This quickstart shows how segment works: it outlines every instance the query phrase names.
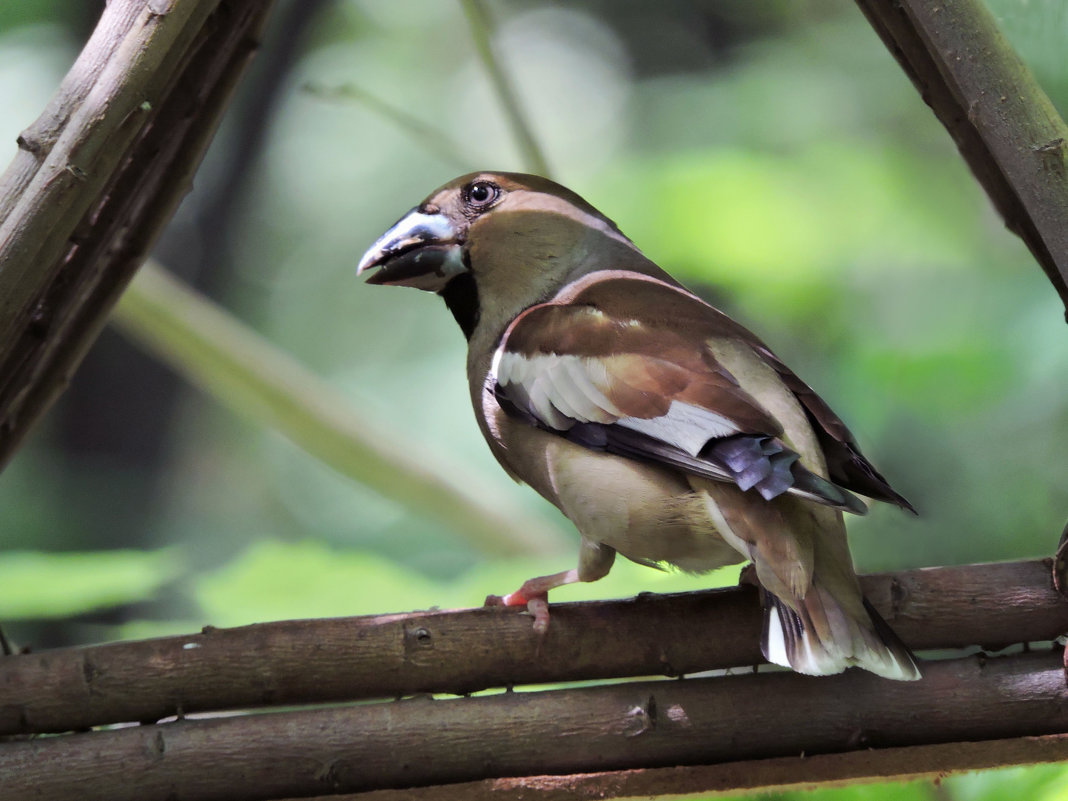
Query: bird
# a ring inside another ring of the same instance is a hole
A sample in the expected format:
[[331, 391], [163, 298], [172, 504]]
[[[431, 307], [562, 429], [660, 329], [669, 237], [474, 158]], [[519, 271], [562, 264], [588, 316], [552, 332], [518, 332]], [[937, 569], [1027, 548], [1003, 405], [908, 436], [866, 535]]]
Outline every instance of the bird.
[[360, 259], [356, 274], [371, 273], [368, 284], [414, 287], [441, 295], [467, 340], [469, 390], [478, 425], [497, 461], [514, 480], [528, 484], [572, 521], [581, 536], [577, 567], [526, 581], [516, 592], [486, 602], [527, 607], [541, 635], [549, 626], [548, 591], [568, 583], [594, 581], [608, 574], [617, 554], [642, 565], [700, 573], [749, 560], [765, 607], [760, 649], [768, 661], [809, 675], [831, 675], [855, 666], [892, 680], [920, 679], [917, 659], [863, 596], [849, 551], [843, 513], [865, 514], [867, 507], [857, 494], [916, 512], [864, 457], [848, 428], [823, 400], [750, 331], [684, 287], [639, 250], [617, 225], [577, 194], [545, 177], [509, 172], [475, 172], [441, 186], [387, 230]]

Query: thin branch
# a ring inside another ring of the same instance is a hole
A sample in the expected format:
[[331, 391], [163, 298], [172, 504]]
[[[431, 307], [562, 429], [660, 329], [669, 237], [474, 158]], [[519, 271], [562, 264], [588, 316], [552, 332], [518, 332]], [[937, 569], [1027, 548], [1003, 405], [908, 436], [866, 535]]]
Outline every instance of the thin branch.
[[300, 88], [311, 96], [325, 100], [345, 99], [355, 101], [389, 122], [408, 135], [418, 144], [461, 171], [469, 171], [473, 169], [469, 159], [447, 132], [429, 124], [419, 117], [408, 112], [405, 108], [393, 104], [352, 83], [348, 83], [338, 86], [330, 86], [306, 81]]
[[1068, 308], [1068, 128], [1021, 60], [1002, 35], [983, 0], [957, 0], [935, 3], [924, 0], [855, 0], [950, 135], [1010, 229], [1022, 238]]
[[490, 504], [476, 492], [477, 480], [464, 481], [464, 471], [429, 457], [424, 447], [401, 441], [393, 431], [387, 437], [377, 425], [329, 385], [207, 299], [194, 292], [151, 261], [145, 265], [116, 308], [114, 321], [135, 341], [236, 412], [276, 430], [330, 466], [411, 510], [445, 525], [480, 550], [505, 555], [544, 553], [563, 538], [556, 529], [502, 503]]
[[[656, 675], [676, 676], [710, 669], [753, 666], [763, 661], [758, 647], [762, 618], [756, 591], [746, 585], [735, 589], [668, 595], [641, 595], [630, 600], [552, 605], [552, 626], [542, 642], [535, 636], [528, 617], [510, 609], [487, 608], [309, 621], [289, 621], [226, 629], [209, 629], [194, 635], [23, 654], [0, 659], [0, 735], [61, 731], [132, 720], [152, 721], [177, 713], [393, 697], [421, 693], [460, 693], [512, 685]], [[864, 592], [906, 642], [918, 651], [980, 645], [993, 651], [1018, 642], [1048, 642], [1068, 631], [1068, 603], [1052, 587], [1051, 560], [927, 569], [863, 577]]]
[[[643, 681], [590, 687], [437, 700], [431, 698], [149, 725], [7, 743], [0, 750], [5, 801], [137, 800], [172, 797], [189, 801], [261, 799], [437, 785], [481, 779], [664, 768], [920, 745], [1028, 737], [1006, 753], [988, 753], [986, 767], [1007, 764], [1006, 759], [1032, 762], [1033, 738], [1068, 731], [1063, 658], [1060, 649], [999, 658], [971, 657], [926, 664], [926, 679], [916, 683], [888, 681], [857, 669], [834, 677], [815, 678], [784, 672], [673, 681]], [[917, 765], [900, 757], [893, 771], [914, 776]], [[954, 768], [957, 758], [950, 749], [943, 767]]]
[[476, 49], [507, 119], [528, 169], [546, 177], [552, 176], [543, 151], [538, 144], [528, 119], [522, 109], [517, 91], [494, 52], [492, 42], [492, 24], [488, 13], [481, 0], [461, 0], [462, 5]]
[[58, 396], [105, 321], [107, 314], [185, 192], [246, 64], [257, 47], [258, 36], [270, 6], [269, 0], [113, 0], [106, 8], [97, 29], [45, 113], [18, 141], [22, 152], [0, 180], [0, 354], [0, 465], [10, 458], [30, 428]]

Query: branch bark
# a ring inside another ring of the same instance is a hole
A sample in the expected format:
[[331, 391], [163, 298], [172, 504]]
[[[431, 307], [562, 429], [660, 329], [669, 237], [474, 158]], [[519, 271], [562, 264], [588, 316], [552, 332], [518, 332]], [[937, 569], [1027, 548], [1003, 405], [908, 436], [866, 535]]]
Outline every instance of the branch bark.
[[85, 801], [166, 798], [201, 801], [212, 799], [262, 799], [444, 784], [489, 778], [657, 768], [962, 741], [1038, 736], [1068, 731], [1063, 655], [1059, 649], [992, 659], [981, 656], [927, 663], [925, 679], [917, 683], [891, 682], [858, 670], [827, 679], [786, 672], [672, 681], [649, 681], [539, 692], [517, 692], [448, 700], [423, 699], [169, 723], [7, 743], [0, 751], [0, 769], [7, 801], [81, 798]]
[[0, 180], [0, 466], [9, 459], [34, 422], [55, 400], [105, 321], [110, 310], [186, 191], [238, 79], [257, 45], [257, 38], [271, 3], [267, 0], [112, 0], [95, 31], [43, 116], [19, 137], [20, 152]]
[[1024, 241], [1068, 308], [1068, 128], [1020, 58], [1005, 40], [983, 0], [946, 0], [936, 3], [925, 0], [856, 0], [857, 4], [956, 143], [960, 151], [1009, 228]]
[[[490, 608], [310, 621], [288, 621], [228, 629], [208, 629], [196, 635], [22, 654], [0, 659], [0, 735], [65, 731], [124, 721], [154, 721], [170, 715], [266, 706], [349, 701], [429, 693], [462, 693], [512, 685], [656, 675], [677, 676], [702, 671], [760, 664], [761, 608], [751, 586], [673, 595], [640, 595], [630, 600], [553, 605], [552, 625], [545, 639], [539, 643], [527, 616], [510, 609]], [[1039, 561], [925, 569], [863, 577], [865, 593], [905, 641], [916, 650], [955, 649], [978, 645], [993, 651], [1019, 642], [1048, 642], [1068, 631], [1068, 603], [1053, 587], [1050, 559]]]
[[680, 766], [576, 774], [494, 779], [398, 790], [383, 790], [316, 797], [310, 801], [497, 801], [601, 801], [605, 799], [649, 799], [669, 793], [673, 798], [698, 794], [803, 790], [877, 781], [939, 780], [951, 774], [1003, 765], [1029, 765], [1068, 761], [1068, 734], [1047, 736], [860, 750], [826, 754], [800, 754], [789, 757], [724, 762], [712, 765]]

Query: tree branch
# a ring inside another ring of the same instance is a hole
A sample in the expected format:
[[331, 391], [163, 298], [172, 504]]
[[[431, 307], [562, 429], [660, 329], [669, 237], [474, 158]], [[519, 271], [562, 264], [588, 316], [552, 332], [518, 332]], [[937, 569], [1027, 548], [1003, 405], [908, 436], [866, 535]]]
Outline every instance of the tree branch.
[[1020, 58], [1005, 40], [983, 0], [948, 0], [934, 4], [926, 0], [856, 0], [858, 5], [956, 143], [962, 155], [1004, 219], [1008, 228], [1022, 238], [1068, 307], [1068, 128]]
[[[1063, 654], [1058, 650], [999, 658], [971, 657], [925, 664], [926, 678], [918, 683], [891, 682], [859, 670], [823, 679], [783, 672], [673, 681], [648, 681], [539, 692], [509, 693], [449, 700], [431, 698], [150, 725], [6, 743], [0, 750], [0, 775], [5, 777], [5, 801], [70, 799], [121, 801], [171, 797], [192, 801], [212, 799], [261, 799], [443, 784], [489, 778], [672, 767], [951, 742], [1038, 736], [1068, 731]], [[911, 774], [916, 767], [900, 762], [896, 769]]]
[[270, 0], [113, 0], [107, 7], [96, 30], [41, 118], [19, 138], [20, 153], [0, 181], [0, 463], [8, 460], [34, 422], [55, 400], [105, 321], [107, 314], [185, 192], [243, 69], [255, 49]]
[[[713, 669], [750, 666], [763, 662], [759, 649], [761, 614], [756, 592], [747, 587], [670, 595], [640, 595], [630, 600], [552, 605], [552, 623], [544, 642], [538, 640], [526, 615], [500, 608], [268, 623], [230, 629], [206, 629], [202, 634], [23, 654], [0, 659], [0, 735], [63, 731], [126, 721], [154, 721], [169, 715], [242, 708], [387, 698], [420, 693], [460, 693], [515, 685], [656, 675], [675, 676]], [[983, 646], [993, 651], [1018, 642], [1048, 642], [1068, 631], [1068, 602], [1052, 587], [1051, 560], [925, 569], [863, 577], [864, 592], [911, 648], [922, 650]]]

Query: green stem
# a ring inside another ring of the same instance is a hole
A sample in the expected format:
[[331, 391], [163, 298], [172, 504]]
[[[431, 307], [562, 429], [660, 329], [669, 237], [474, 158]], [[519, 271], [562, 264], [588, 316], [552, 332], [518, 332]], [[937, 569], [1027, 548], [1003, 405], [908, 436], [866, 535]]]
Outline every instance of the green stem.
[[351, 402], [314, 374], [208, 300], [198, 295], [151, 261], [145, 264], [120, 301], [113, 320], [126, 335], [236, 412], [260, 424], [274, 428], [321, 461], [410, 510], [445, 525], [480, 550], [499, 555], [545, 553], [561, 541], [558, 531], [516, 510], [488, 503], [476, 492], [477, 480], [463, 481], [465, 470], [454, 464], [435, 464], [422, 447], [406, 441], [405, 437], [352, 408]]
[[462, 6], [469, 25], [476, 49], [502, 106], [528, 169], [546, 177], [551, 176], [547, 161], [521, 108], [515, 88], [493, 52], [492, 41], [492, 23], [481, 0], [462, 0]]

